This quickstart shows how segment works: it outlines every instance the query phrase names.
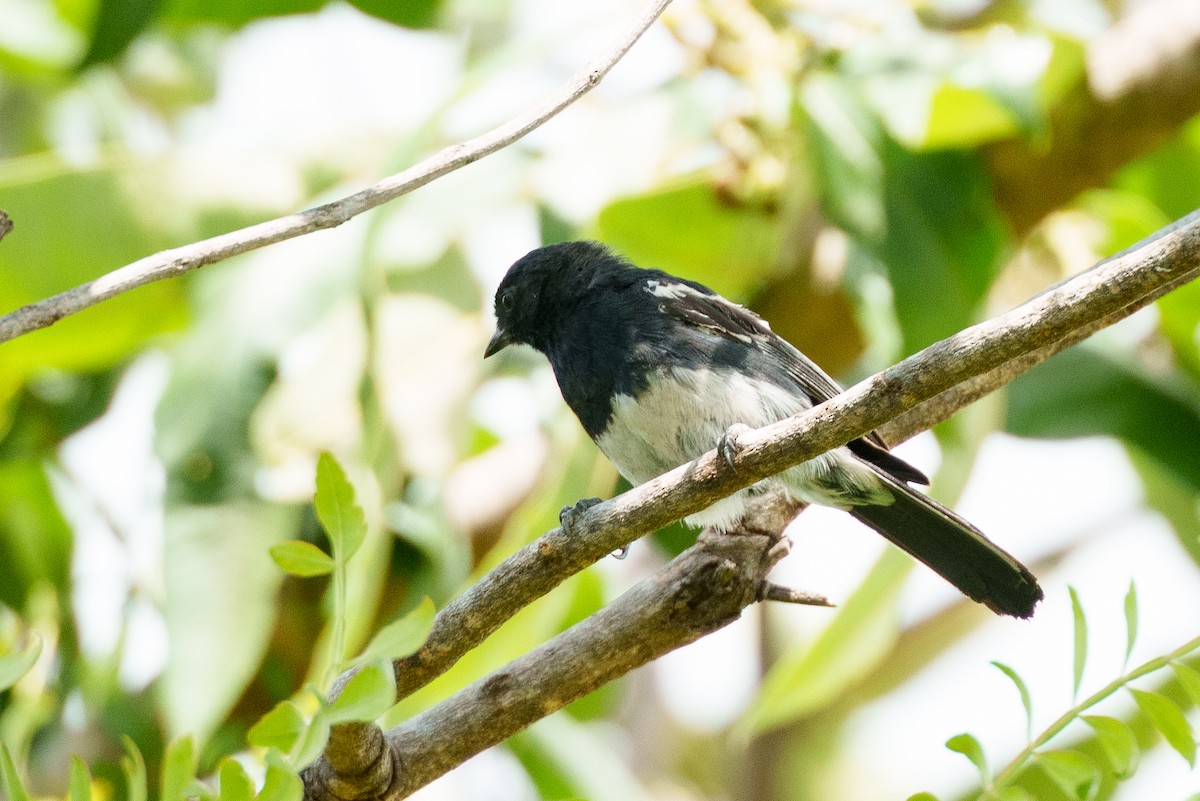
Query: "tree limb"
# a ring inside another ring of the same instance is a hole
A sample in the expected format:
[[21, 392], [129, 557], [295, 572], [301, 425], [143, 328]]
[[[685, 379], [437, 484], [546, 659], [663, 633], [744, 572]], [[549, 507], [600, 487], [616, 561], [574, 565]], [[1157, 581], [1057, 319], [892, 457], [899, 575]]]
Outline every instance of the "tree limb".
[[469, 758], [616, 678], [737, 619], [742, 609], [757, 600], [767, 574], [787, 549], [772, 547], [777, 541], [766, 535], [707, 535], [666, 566], [581, 623], [388, 732], [375, 786], [338, 776], [327, 763], [319, 763], [306, 776], [306, 798], [373, 799], [392, 801], [403, 798]]
[[[889, 444], [896, 445], [944, 421], [961, 409], [998, 389], [1054, 355], [1099, 331], [1120, 321], [1179, 287], [1200, 276], [1200, 268], [1186, 273], [1172, 281], [1165, 283], [1138, 299], [1103, 317], [1084, 325], [1057, 341], [1019, 356], [985, 373], [973, 377], [919, 404], [880, 427], [878, 431]], [[1144, 245], [1168, 233], [1194, 223], [1194, 214], [1173, 223], [1161, 231], [1106, 260], [1110, 261], [1133, 253]]]
[[364, 212], [402, 196], [434, 180], [508, 146], [552, 118], [596, 86], [636, 42], [668, 5], [670, 0], [651, 0], [644, 13], [622, 38], [608, 50], [578, 72], [539, 105], [484, 134], [442, 150], [418, 164], [347, 197], [300, 212], [148, 256], [87, 283], [0, 316], [0, 343], [48, 326], [61, 319], [140, 286], [179, 275], [275, 243], [323, 229], [335, 227]]
[[[568, 532], [557, 528], [514, 554], [439, 612], [429, 640], [415, 655], [395, 662], [399, 698], [404, 697], [435, 678], [522, 608], [582, 568], [640, 536], [701, 509], [729, 494], [871, 431], [947, 391], [986, 374], [1013, 377], [1057, 344], [1127, 315], [1129, 310], [1200, 274], [1200, 215], [1199, 211], [1111, 259], [1040, 294], [1014, 310], [937, 343], [806, 412], [738, 437], [732, 468], [713, 452], [579, 514]], [[388, 748], [370, 749], [387, 763], [357, 764], [349, 774], [333, 770], [328, 761], [321, 761], [306, 774], [306, 786], [315, 798], [328, 791], [338, 798], [400, 797], [415, 788], [406, 773], [426, 775], [425, 758], [447, 770], [466, 756], [439, 738], [457, 739], [461, 720], [470, 719], [475, 730], [508, 729], [506, 708], [530, 709], [525, 695], [491, 697], [486, 689], [489, 677], [387, 734]], [[505, 687], [522, 686], [548, 653], [574, 666], [590, 665], [583, 673], [559, 674], [545, 715], [593, 688], [601, 650], [585, 651], [569, 658], [557, 649], [569, 632], [508, 666]], [[372, 772], [390, 779], [386, 790], [379, 784], [360, 795], [363, 786], [354, 779]], [[614, 637], [649, 638], [653, 631], [636, 621], [626, 630], [609, 632]], [[485, 747], [499, 740], [478, 735], [469, 742]], [[376, 742], [378, 728], [366, 725], [362, 736]], [[904, 437], [905, 428], [895, 427], [894, 436]], [[446, 727], [439, 736], [431, 721]], [[602, 643], [589, 641], [588, 648], [601, 648]], [[759, 592], [770, 593], [760, 582]]]

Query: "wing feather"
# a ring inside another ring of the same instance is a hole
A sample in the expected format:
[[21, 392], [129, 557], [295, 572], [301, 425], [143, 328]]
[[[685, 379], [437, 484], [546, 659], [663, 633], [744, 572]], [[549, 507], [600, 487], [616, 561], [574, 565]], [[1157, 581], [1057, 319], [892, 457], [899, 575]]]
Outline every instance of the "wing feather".
[[[755, 348], [780, 367], [796, 388], [816, 405], [839, 394], [843, 390], [827, 373], [792, 345], [772, 331], [768, 322], [752, 311], [713, 292], [703, 285], [675, 278], [665, 273], [654, 272], [654, 276], [646, 282], [646, 291], [659, 298], [658, 309], [668, 317], [728, 341]], [[888, 452], [888, 445], [876, 431], [848, 445], [859, 457], [901, 480], [929, 484], [928, 478], [920, 471]]]

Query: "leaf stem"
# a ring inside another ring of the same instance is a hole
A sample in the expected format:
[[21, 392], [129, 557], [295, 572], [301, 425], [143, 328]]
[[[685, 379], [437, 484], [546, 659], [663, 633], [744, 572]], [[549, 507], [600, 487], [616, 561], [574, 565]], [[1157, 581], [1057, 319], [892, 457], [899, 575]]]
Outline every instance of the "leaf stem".
[[335, 680], [342, 671], [345, 654], [345, 633], [347, 609], [347, 561], [344, 549], [339, 543], [334, 544], [335, 567], [333, 574], [333, 594], [332, 627], [329, 656], [322, 685], [323, 691], [327, 693]]
[[1170, 663], [1200, 648], [1200, 635], [1187, 642], [1169, 653], [1150, 660], [1106, 685], [1098, 691], [1071, 708], [1056, 720], [1014, 757], [1012, 761], [996, 774], [976, 800], [986, 801], [997, 797], [997, 793], [1019, 774], [1034, 755], [1037, 749], [1043, 746], [1060, 733], [1086, 710], [1104, 700], [1134, 680], [1165, 667]]

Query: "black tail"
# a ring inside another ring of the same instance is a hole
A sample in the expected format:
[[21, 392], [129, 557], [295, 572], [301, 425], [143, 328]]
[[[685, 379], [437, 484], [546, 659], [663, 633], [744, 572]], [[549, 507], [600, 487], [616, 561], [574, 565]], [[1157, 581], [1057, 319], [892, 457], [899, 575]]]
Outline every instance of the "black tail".
[[1023, 618], [1031, 616], [1043, 593], [1032, 573], [1013, 557], [986, 538], [984, 534], [958, 515], [889, 475], [881, 475], [893, 494], [894, 503], [884, 506], [861, 506], [851, 509], [851, 514], [927, 565], [969, 597], [984, 604], [997, 613]]

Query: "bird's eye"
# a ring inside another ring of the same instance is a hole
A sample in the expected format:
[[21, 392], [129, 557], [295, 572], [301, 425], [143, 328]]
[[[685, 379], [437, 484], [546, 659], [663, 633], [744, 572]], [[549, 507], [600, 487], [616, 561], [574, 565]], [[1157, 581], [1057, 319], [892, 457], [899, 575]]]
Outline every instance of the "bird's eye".
[[511, 310], [514, 305], [514, 299], [513, 294], [509, 293], [501, 296], [500, 300], [502, 308], [505, 310]]

